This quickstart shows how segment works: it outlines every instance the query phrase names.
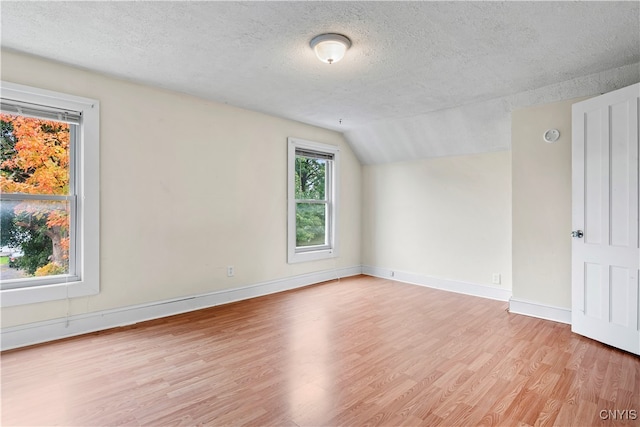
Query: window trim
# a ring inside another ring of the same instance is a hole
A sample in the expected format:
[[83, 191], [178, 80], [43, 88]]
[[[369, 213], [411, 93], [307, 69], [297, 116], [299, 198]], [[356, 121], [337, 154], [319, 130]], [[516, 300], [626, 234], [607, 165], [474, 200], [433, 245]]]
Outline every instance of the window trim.
[[[338, 219], [339, 199], [338, 188], [340, 164], [339, 147], [301, 139], [288, 137], [288, 158], [287, 175], [288, 181], [287, 248], [289, 264], [310, 261], [333, 258], [338, 256]], [[312, 247], [296, 248], [296, 205], [297, 201], [295, 197], [295, 167], [296, 149], [306, 149], [312, 151], [333, 155], [332, 165], [328, 168], [331, 175], [327, 177], [328, 184], [326, 191], [327, 208], [328, 238], [328, 245], [323, 245], [316, 248]]]
[[67, 282], [0, 290], [0, 306], [5, 307], [78, 297], [98, 294], [100, 289], [99, 282], [99, 152], [99, 101], [90, 99], [3, 81], [0, 84], [0, 96], [5, 99], [79, 112], [81, 116], [81, 121], [75, 154], [77, 158], [76, 179], [76, 215], [78, 235], [76, 237], [77, 246], [81, 247], [81, 253], [76, 253], [76, 275], [80, 279]]

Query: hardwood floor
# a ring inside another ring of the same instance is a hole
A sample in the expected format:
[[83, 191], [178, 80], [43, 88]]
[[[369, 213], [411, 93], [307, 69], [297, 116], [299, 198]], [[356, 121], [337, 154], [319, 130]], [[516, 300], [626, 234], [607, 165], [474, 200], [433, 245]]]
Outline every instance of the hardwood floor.
[[640, 425], [640, 358], [571, 333], [568, 325], [507, 313], [507, 303], [488, 300], [364, 276], [360, 276], [191, 313], [3, 353], [1, 357], [2, 425], [228, 425], [283, 426], [384, 425], [467, 426], [516, 425], [603, 426]]

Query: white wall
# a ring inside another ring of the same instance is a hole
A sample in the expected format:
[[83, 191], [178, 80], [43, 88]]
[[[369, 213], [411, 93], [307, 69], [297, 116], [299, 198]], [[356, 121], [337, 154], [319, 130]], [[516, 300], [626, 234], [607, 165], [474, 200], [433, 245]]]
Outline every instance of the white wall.
[[[363, 166], [363, 263], [369, 266], [411, 273], [425, 278], [437, 278], [507, 289], [511, 289], [511, 162], [510, 151], [438, 158], [408, 162]], [[493, 285], [492, 273], [502, 274], [502, 285]]]
[[[98, 99], [101, 104], [101, 293], [97, 296], [2, 309], [3, 327], [169, 299], [242, 286], [319, 271], [360, 265], [361, 166], [340, 133], [108, 77], [12, 52], [2, 51], [2, 80]], [[340, 255], [338, 259], [287, 265], [286, 234], [287, 139], [289, 135], [342, 147], [339, 223], [340, 227]], [[235, 278], [226, 277], [226, 265], [235, 265]]]
[[[548, 306], [571, 309], [571, 208], [572, 204], [571, 181], [571, 105], [585, 97], [516, 110], [512, 115], [513, 236], [513, 298]], [[550, 144], [543, 141], [543, 132], [553, 128], [559, 129], [561, 135], [557, 142]]]

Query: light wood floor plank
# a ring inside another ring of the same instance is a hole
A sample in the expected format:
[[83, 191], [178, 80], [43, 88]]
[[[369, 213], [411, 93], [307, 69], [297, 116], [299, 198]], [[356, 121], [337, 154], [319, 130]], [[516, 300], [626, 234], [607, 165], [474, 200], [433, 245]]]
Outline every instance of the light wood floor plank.
[[568, 325], [511, 314], [504, 303], [364, 276], [360, 276], [130, 326], [1, 353], [2, 425], [146, 425], [155, 426], [214, 425], [281, 426], [285, 427], [350, 425], [367, 426], [468, 426], [541, 426], [640, 425], [639, 419], [601, 420], [600, 410], [634, 411], [640, 418], [640, 358], [571, 333]]

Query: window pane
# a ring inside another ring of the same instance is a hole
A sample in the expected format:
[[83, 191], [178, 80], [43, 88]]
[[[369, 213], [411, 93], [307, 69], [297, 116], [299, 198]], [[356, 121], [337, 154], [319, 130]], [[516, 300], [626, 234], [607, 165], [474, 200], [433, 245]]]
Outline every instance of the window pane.
[[0, 205], [1, 234], [0, 239], [0, 279], [5, 280], [36, 276], [49, 276], [69, 273], [69, 259], [70, 201], [39, 201], [35, 200], [21, 201], [9, 201], [3, 200]]
[[326, 239], [326, 204], [297, 203], [296, 208], [296, 246], [299, 247], [323, 245], [327, 244]]
[[61, 122], [0, 113], [0, 190], [5, 193], [45, 194], [50, 195], [68, 195], [70, 186], [70, 134], [72, 125]]
[[315, 159], [302, 156], [296, 156], [295, 175], [295, 199], [320, 200], [325, 200], [325, 188], [327, 165], [328, 160], [322, 159]]

